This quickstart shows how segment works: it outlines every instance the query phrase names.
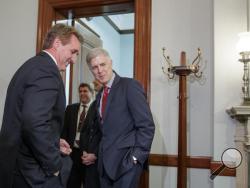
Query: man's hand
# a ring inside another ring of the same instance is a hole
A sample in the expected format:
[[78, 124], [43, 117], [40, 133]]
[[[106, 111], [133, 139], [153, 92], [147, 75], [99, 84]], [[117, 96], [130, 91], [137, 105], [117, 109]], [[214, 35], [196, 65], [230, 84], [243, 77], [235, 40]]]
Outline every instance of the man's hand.
[[72, 149], [71, 149], [69, 144], [68, 144], [66, 140], [62, 139], [60, 139], [60, 149], [61, 153], [65, 155], [69, 155], [72, 151]]
[[85, 151], [83, 151], [83, 155], [81, 156], [82, 162], [83, 164], [87, 166], [95, 163], [96, 159], [97, 159], [96, 155], [92, 153], [88, 153]]

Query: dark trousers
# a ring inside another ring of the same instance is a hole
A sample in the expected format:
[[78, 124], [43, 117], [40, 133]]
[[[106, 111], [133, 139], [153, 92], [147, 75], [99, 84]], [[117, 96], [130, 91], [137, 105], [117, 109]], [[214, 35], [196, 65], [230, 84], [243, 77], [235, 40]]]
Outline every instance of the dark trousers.
[[84, 188], [100, 188], [101, 186], [100, 187], [99, 174], [97, 168], [97, 162], [96, 160], [95, 164], [89, 165], [90, 166], [85, 166], [84, 179]]
[[72, 158], [73, 163], [71, 171], [68, 182], [67, 187], [68, 188], [81, 188], [82, 184], [83, 184], [84, 176], [84, 167], [81, 160], [81, 156], [82, 154], [78, 148], [73, 148], [72, 151], [71, 156], [71, 160]]
[[21, 174], [15, 174], [14, 177], [13, 181], [13, 185], [12, 188], [61, 188], [65, 187], [61, 184], [60, 177], [58, 176], [48, 177], [47, 181], [42, 184], [32, 186], [28, 184], [24, 178]]
[[30, 188], [30, 187], [27, 183], [24, 178], [21, 174], [15, 174], [14, 177], [13, 181], [13, 185], [12, 188], [21, 188], [19, 187], [26, 188]]
[[100, 177], [101, 188], [137, 188], [139, 183], [140, 178], [142, 171], [142, 166], [139, 164], [135, 164], [132, 168], [118, 179], [115, 181], [111, 180], [108, 176], [105, 171], [105, 169], [103, 169], [103, 176]]
[[66, 188], [67, 181], [68, 179], [72, 164], [72, 162], [69, 156], [64, 156], [60, 159], [62, 159], [62, 167], [59, 172], [59, 176], [52, 176], [54, 175], [49, 176], [45, 176], [42, 172], [38, 173], [36, 172], [38, 171], [27, 171], [26, 168], [21, 169], [18, 163], [19, 162], [17, 162], [13, 176], [13, 183], [12, 188]]

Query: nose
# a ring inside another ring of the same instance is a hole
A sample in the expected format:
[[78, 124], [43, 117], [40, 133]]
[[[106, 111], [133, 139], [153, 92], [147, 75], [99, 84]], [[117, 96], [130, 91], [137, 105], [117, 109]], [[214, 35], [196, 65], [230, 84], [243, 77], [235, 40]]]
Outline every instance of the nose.
[[71, 59], [69, 59], [68, 64], [74, 64], [76, 62]]
[[77, 54], [73, 54], [70, 59], [71, 59], [72, 63], [76, 63], [77, 59]]
[[99, 66], [97, 68], [98, 73], [101, 73], [102, 72], [102, 68], [103, 67]]
[[70, 64], [75, 64], [77, 60], [77, 56], [78, 55], [74, 54], [70, 57], [69, 63], [70, 61]]

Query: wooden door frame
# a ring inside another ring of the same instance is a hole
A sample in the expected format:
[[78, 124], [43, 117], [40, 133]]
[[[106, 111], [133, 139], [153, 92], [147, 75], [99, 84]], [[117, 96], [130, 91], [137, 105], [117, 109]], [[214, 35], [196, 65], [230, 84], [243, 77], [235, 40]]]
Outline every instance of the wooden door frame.
[[[75, 18], [80, 17], [84, 17], [91, 16], [112, 14], [116, 13], [135, 12], [135, 21], [134, 44], [134, 78], [140, 82], [145, 90], [148, 102], [150, 98], [150, 86], [151, 58], [151, 0], [73, 0], [39, 0], [38, 18], [37, 35], [37, 44], [36, 48], [37, 52], [40, 52], [42, 48], [42, 45], [45, 35], [52, 25], [52, 21], [57, 20], [59, 14], [66, 16], [68, 10], [72, 10], [74, 14]], [[149, 172], [145, 171], [141, 177], [140, 188], [149, 188]]]
[[93, 16], [93, 11], [95, 15], [104, 15], [125, 12], [135, 12], [135, 22], [134, 45], [134, 78], [138, 80], [143, 86], [145, 90], [147, 96], [148, 102], [150, 98], [150, 87], [151, 57], [151, 0], [85, 0], [74, 0], [76, 1], [68, 0], [39, 0], [38, 20], [37, 33], [37, 52], [41, 51], [43, 40], [47, 31], [51, 28], [52, 21], [56, 19], [59, 11], [62, 15], [67, 10], [71, 9], [75, 12], [77, 17], [84, 16]]

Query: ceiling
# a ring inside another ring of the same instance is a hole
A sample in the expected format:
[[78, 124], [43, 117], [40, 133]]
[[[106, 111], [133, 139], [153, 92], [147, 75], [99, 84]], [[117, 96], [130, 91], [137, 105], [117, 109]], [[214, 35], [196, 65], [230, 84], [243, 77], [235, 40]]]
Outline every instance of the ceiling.
[[[127, 13], [125, 14], [105, 15], [101, 16], [102, 17], [112, 26], [114, 30], [115, 30], [120, 34], [133, 34], [134, 32], [134, 13]], [[90, 17], [80, 18], [80, 20], [81, 24], [89, 26], [89, 29], [91, 29], [93, 33], [94, 31], [91, 25], [92, 19], [94, 18], [101, 17], [99, 16], [95, 17]]]
[[120, 30], [133, 30], [134, 28], [134, 13], [130, 13], [126, 14], [112, 15], [106, 16], [107, 17], [116, 25], [116, 27]]

